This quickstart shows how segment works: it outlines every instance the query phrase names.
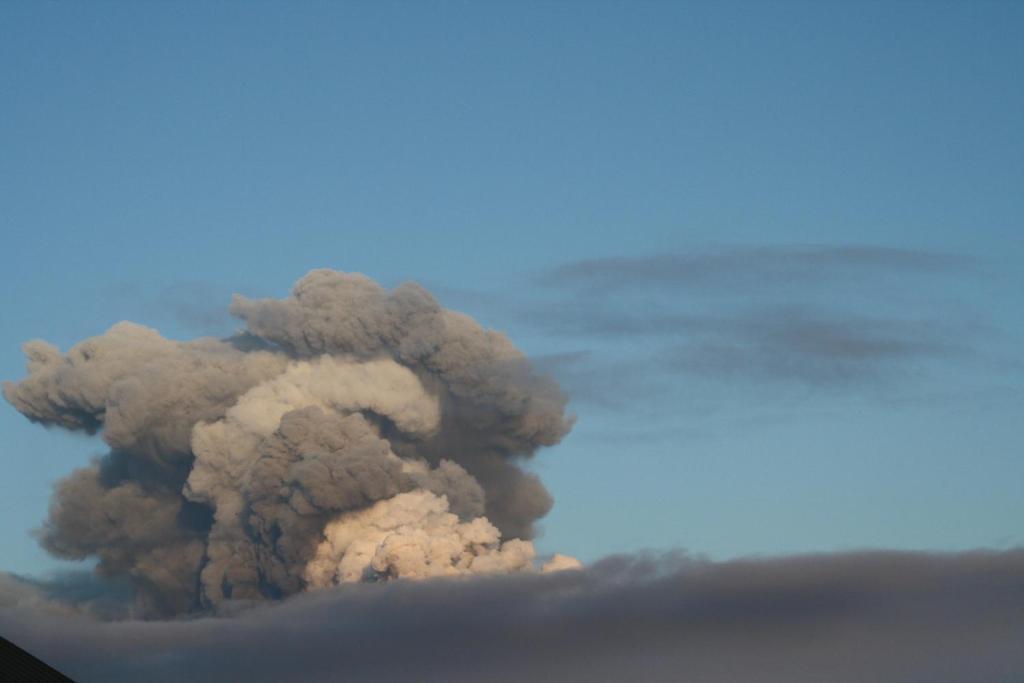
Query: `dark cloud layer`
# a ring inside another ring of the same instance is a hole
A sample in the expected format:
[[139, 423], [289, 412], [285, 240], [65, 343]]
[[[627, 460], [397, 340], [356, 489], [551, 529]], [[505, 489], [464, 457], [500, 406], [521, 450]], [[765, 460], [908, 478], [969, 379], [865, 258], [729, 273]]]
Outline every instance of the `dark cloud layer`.
[[867, 245], [827, 246], [784, 246], [750, 245], [646, 256], [597, 258], [566, 263], [534, 276], [533, 287], [506, 287], [500, 294], [438, 287], [446, 298], [484, 313], [499, 324], [536, 331], [561, 349], [547, 364], [576, 402], [633, 413], [651, 404], [649, 397], [680, 402], [673, 392], [686, 386], [689, 397], [714, 393], [715, 385], [743, 382], [772, 391], [785, 388], [846, 391], [869, 387], [879, 395], [913, 378], [924, 378], [948, 368], [978, 366], [997, 331], [981, 316], [952, 299], [943, 301], [941, 294], [985, 270], [969, 256]]
[[962, 322], [932, 319], [901, 319], [830, 311], [808, 306], [767, 307], [714, 314], [663, 313], [643, 316], [621, 311], [581, 311], [581, 306], [545, 310], [538, 304], [528, 321], [517, 318], [518, 322], [587, 350], [552, 354], [537, 360], [562, 383], [576, 402], [635, 413], [665, 400], [674, 387], [687, 387], [690, 399], [700, 395], [692, 380], [721, 384], [735, 382], [774, 388], [792, 386], [828, 391], [844, 391], [869, 386], [882, 389], [945, 367], [975, 363], [983, 356], [977, 345], [982, 328]]
[[[934, 300], [928, 289], [937, 276], [960, 278], [977, 270], [977, 265], [965, 256], [854, 244], [850, 246], [745, 246], [636, 257], [609, 257], [566, 263], [535, 277], [541, 295], [530, 303], [506, 300], [504, 310], [516, 323], [593, 350], [589, 358], [560, 374], [574, 390], [580, 369], [615, 374], [612, 382], [637, 387], [641, 395], [651, 391], [638, 378], [646, 372], [654, 384], [665, 380], [740, 381], [768, 385], [788, 382], [818, 388], [849, 388], [858, 384], [889, 385], [923, 369], [974, 358], [992, 330], [962, 310]], [[642, 344], [646, 368], [621, 360], [623, 344]], [[591, 393], [586, 386], [574, 398], [587, 400]]]
[[711, 322], [689, 336], [688, 340], [673, 346], [662, 356], [668, 368], [676, 372], [694, 375], [755, 380], [788, 380], [816, 386], [839, 386], [862, 381], [897, 377], [902, 370], [923, 362], [966, 355], [969, 351], [962, 341], [967, 337], [952, 325], [924, 321], [898, 320], [857, 316], [835, 316], [811, 309], [791, 308], [757, 312]]
[[1024, 680], [1024, 550], [946, 555], [882, 552], [711, 563], [697, 561], [611, 558], [580, 572], [335, 589], [301, 595], [282, 603], [244, 610], [231, 617], [170, 622], [99, 622], [41, 612], [25, 599], [0, 599], [0, 633], [80, 681], [280, 681], [532, 681], [589, 682], [616, 681], [728, 683], [1001, 683]]

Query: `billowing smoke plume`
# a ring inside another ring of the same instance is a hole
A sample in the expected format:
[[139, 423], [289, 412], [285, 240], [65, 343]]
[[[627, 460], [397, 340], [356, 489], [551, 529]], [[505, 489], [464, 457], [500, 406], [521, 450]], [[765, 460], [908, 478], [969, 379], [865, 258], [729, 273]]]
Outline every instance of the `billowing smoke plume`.
[[[246, 323], [247, 331], [225, 340], [170, 341], [148, 328], [126, 322], [76, 345], [65, 355], [41, 340], [26, 343], [29, 377], [3, 386], [6, 399], [33, 422], [102, 434], [111, 453], [59, 483], [40, 538], [47, 550], [64, 558], [97, 557], [102, 575], [129, 577], [137, 587], [141, 614], [174, 614], [217, 606], [227, 600], [274, 598], [340, 582], [520, 571], [534, 567], [533, 524], [551, 508], [552, 499], [538, 479], [518, 465], [541, 447], [557, 443], [572, 426], [565, 413], [566, 397], [552, 379], [538, 374], [504, 335], [484, 329], [467, 316], [442, 309], [423, 288], [409, 283], [389, 292], [362, 275], [320, 270], [303, 277], [286, 300], [234, 299], [230, 311]], [[545, 569], [576, 568], [573, 559], [557, 556]]]

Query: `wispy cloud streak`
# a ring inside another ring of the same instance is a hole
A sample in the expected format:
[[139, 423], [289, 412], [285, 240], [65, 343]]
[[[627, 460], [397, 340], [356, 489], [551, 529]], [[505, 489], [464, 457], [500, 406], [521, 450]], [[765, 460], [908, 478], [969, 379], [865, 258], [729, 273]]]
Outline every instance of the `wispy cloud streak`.
[[631, 257], [612, 257], [583, 260], [564, 264], [538, 276], [537, 283], [547, 286], [596, 289], [603, 292], [638, 287], [707, 288], [731, 288], [755, 285], [780, 285], [842, 278], [866, 273], [897, 272], [939, 273], [967, 269], [972, 265], [970, 260], [960, 256], [916, 250], [853, 245], [849, 246], [755, 246], [724, 248], [684, 253]]

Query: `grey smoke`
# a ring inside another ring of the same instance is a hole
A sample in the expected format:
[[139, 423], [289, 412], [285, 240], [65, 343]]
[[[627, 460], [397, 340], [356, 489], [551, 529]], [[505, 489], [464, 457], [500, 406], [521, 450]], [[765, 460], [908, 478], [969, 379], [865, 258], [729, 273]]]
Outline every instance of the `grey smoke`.
[[324, 270], [312, 272], [297, 284], [290, 299], [281, 300], [252, 300], [236, 296], [230, 311], [245, 321], [251, 332], [302, 359], [326, 352], [370, 359], [385, 350], [398, 362], [417, 371], [427, 384], [441, 387], [442, 428], [435, 437], [409, 448], [404, 442], [393, 443], [398, 455], [418, 455], [434, 463], [446, 457], [464, 466], [488, 490], [487, 515], [506, 534], [525, 538], [533, 535], [532, 522], [548, 512], [552, 501], [538, 481], [515, 466], [510, 457], [531, 455], [540, 447], [556, 444], [572, 427], [565, 415], [566, 397], [551, 378], [530, 371], [524, 357], [503, 334], [483, 329], [467, 316], [441, 308], [421, 286], [406, 283], [390, 293], [362, 275], [344, 275]]
[[262, 350], [247, 350], [233, 340], [201, 339], [186, 343], [164, 339], [154, 330], [125, 321], [114, 326], [103, 335], [78, 343], [65, 356], [55, 347], [38, 339], [24, 344], [30, 376], [21, 382], [4, 384], [4, 397], [20, 412], [35, 422], [93, 433], [102, 429], [104, 439], [113, 449], [164, 462], [188, 460], [192, 427], [200, 421], [217, 419], [247, 390], [282, 371], [288, 359]]
[[31, 420], [46, 425], [101, 434], [112, 451], [89, 467], [77, 471], [58, 485], [39, 539], [50, 552], [68, 559], [97, 558], [100, 575], [130, 580], [138, 592], [137, 612], [152, 617], [225, 607], [231, 601], [277, 598], [305, 589], [303, 572], [332, 518], [418, 489], [445, 498], [447, 509], [466, 522], [485, 515], [506, 541], [531, 538], [536, 520], [548, 512], [553, 501], [536, 476], [520, 468], [539, 448], [557, 443], [571, 428], [564, 394], [554, 381], [537, 371], [503, 334], [483, 329], [469, 317], [441, 308], [426, 290], [410, 283], [389, 292], [363, 275], [318, 270], [299, 280], [289, 298], [252, 300], [236, 296], [230, 309], [248, 328], [232, 338], [172, 342], [150, 328], [124, 322], [64, 353], [43, 341], [27, 342], [28, 378], [4, 384], [4, 398]]
[[56, 556], [71, 559], [99, 558], [98, 571], [106, 577], [129, 577], [138, 587], [138, 611], [156, 616], [184, 612], [198, 607], [194, 590], [198, 569], [203, 558], [205, 533], [209, 525], [209, 512], [187, 501], [170, 485], [159, 483], [147, 476], [132, 476], [125, 462], [131, 457], [116, 452], [87, 467], [79, 470], [57, 484], [48, 519], [38, 534], [43, 547]]
[[98, 622], [40, 612], [40, 600], [15, 583], [5, 601], [1, 583], [0, 633], [83, 683], [91, 681], [382, 681], [429, 683], [549, 681], [598, 683], [619, 681], [729, 683], [1005, 683], [1024, 679], [1024, 551], [948, 554], [880, 552], [711, 563], [684, 559], [609, 558], [583, 571], [382, 586], [363, 585], [303, 594], [287, 601], [241, 611], [230, 617], [168, 622]]

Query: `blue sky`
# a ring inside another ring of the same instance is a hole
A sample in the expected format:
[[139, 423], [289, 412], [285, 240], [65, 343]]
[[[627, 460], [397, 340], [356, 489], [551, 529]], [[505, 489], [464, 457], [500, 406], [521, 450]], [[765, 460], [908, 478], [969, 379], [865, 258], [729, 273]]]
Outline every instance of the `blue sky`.
[[[1024, 6], [1017, 3], [139, 3], [10, 3], [0, 6], [0, 223], [5, 304], [0, 327], [0, 377], [23, 377], [22, 341], [39, 336], [66, 348], [124, 318], [147, 324], [176, 339], [234, 330], [225, 310], [231, 293], [283, 297], [297, 278], [316, 266], [363, 272], [388, 285], [418, 280], [448, 304], [504, 332], [565, 382], [579, 420], [572, 435], [533, 464], [557, 499], [539, 547], [591, 559], [621, 550], [680, 548], [714, 557], [871, 547], [948, 549], [1023, 544], [1022, 311], [1024, 284]], [[28, 533], [44, 519], [51, 483], [104, 449], [99, 439], [43, 430], [4, 405], [0, 518], [4, 570], [30, 573], [55, 567]]]

